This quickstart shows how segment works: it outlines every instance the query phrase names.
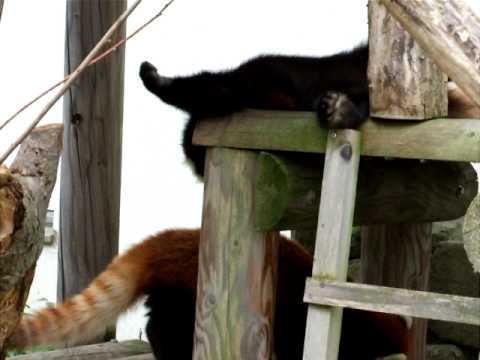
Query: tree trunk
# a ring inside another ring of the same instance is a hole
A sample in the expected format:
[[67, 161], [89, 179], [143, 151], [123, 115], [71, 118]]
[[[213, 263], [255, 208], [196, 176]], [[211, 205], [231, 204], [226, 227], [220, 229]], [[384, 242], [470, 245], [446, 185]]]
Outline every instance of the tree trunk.
[[62, 145], [62, 126], [58, 124], [45, 126], [35, 129], [23, 143], [9, 171], [6, 167], [0, 167], [0, 360], [4, 355], [2, 350], [8, 337], [16, 326], [23, 311], [33, 277], [36, 262], [43, 247], [44, 235], [44, 226], [47, 208], [51, 193], [55, 184], [57, 172], [57, 167]]
[[[122, 134], [124, 70], [124, 49], [120, 48], [107, 58], [86, 71], [82, 77], [69, 91], [64, 99], [65, 149], [62, 165], [60, 204], [60, 234], [58, 288], [57, 300], [61, 301], [79, 292], [109, 263], [118, 250]], [[67, 74], [75, 69], [113, 23], [126, 9], [126, 1], [108, 0], [68, 0], [67, 5], [66, 56], [65, 70]], [[125, 24], [112, 39], [113, 43], [125, 36]], [[110, 336], [104, 333], [92, 341], [104, 341]]]

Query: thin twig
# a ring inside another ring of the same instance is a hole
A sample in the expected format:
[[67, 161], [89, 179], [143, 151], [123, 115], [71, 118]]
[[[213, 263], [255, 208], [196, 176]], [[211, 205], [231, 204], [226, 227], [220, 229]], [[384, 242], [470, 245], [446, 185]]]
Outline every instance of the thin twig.
[[100, 50], [107, 42], [113, 34], [135, 9], [139, 5], [142, 0], [137, 0], [134, 4], [121, 15], [112, 25], [102, 38], [90, 52], [77, 68], [69, 77], [56, 95], [47, 104], [36, 118], [24, 132], [7, 150], [0, 158], [0, 164], [2, 164], [13, 151], [30, 133], [57, 101], [62, 97], [72, 84], [87, 67], [91, 60], [97, 55]]
[[[122, 39], [115, 44], [104, 52], [93, 59], [89, 62], [88, 66], [93, 65], [113, 52], [119, 47], [136, 35], [142, 30], [163, 14], [163, 13], [171, 4], [175, 0], [171, 0], [165, 4], [163, 8], [154, 16], [124, 39]], [[71, 74], [66, 76], [60, 81], [53, 85], [23, 106], [13, 114], [6, 120], [0, 126], [0, 131], [7, 125], [15, 118], [21, 113], [37, 101], [69, 79]]]

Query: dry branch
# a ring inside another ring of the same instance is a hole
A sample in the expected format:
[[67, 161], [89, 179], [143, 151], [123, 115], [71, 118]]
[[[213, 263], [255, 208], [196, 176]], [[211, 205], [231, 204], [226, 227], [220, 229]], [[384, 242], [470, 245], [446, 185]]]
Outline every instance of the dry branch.
[[33, 276], [35, 265], [42, 248], [44, 237], [44, 225], [47, 207], [56, 180], [57, 168], [62, 146], [63, 125], [58, 124], [39, 127], [24, 141], [10, 169], [3, 167], [0, 173], [0, 359], [2, 359], [2, 349], [6, 339], [16, 325], [25, 303]]
[[83, 72], [89, 65], [90, 62], [98, 55], [100, 51], [108, 42], [114, 33], [123, 23], [138, 5], [143, 0], [137, 0], [134, 4], [121, 15], [112, 25], [101, 39], [80, 64], [75, 71], [73, 71], [57, 94], [47, 104], [40, 113], [22, 134], [7, 150], [0, 158], [0, 164], [2, 164], [13, 151], [30, 133], [59, 99], [59, 98], [63, 96], [73, 83]]

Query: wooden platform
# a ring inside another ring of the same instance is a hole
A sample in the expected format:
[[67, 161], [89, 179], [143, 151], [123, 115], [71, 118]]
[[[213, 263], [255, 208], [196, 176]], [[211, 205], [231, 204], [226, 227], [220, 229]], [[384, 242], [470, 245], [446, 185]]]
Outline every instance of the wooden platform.
[[146, 342], [138, 340], [131, 340], [119, 342], [113, 341], [91, 345], [87, 345], [68, 348], [42, 352], [35, 352], [30, 354], [7, 357], [8, 360], [108, 360], [112, 359], [123, 360], [155, 360], [151, 350], [150, 345]]

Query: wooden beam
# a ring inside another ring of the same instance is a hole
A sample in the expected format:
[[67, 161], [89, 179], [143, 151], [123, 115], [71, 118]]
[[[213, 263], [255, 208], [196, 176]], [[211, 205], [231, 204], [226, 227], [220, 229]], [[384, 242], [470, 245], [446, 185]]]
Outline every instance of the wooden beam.
[[446, 118], [448, 109], [447, 94], [447, 77], [440, 70], [433, 61], [426, 57], [423, 51], [408, 33], [403, 30], [398, 22], [390, 16], [384, 7], [375, 0], [369, 2], [369, 59], [368, 70], [370, 97], [370, 116], [390, 119], [411, 120], [419, 120], [442, 116]]
[[151, 349], [150, 345], [146, 342], [138, 340], [128, 340], [130, 341], [110, 342], [80, 346], [67, 349], [63, 349], [29, 354], [11, 357], [7, 358], [10, 360], [89, 360], [98, 360], [121, 359], [144, 360], [155, 359], [150, 353]]
[[[360, 165], [354, 220], [357, 225], [453, 220], [464, 215], [469, 205], [478, 192], [477, 174], [471, 164], [467, 163], [408, 160], [386, 160], [378, 158], [362, 158]], [[316, 227], [321, 190], [318, 186], [323, 176], [323, 155], [291, 153], [287, 154], [261, 152], [258, 158], [259, 164], [256, 176], [256, 194], [255, 215], [257, 227], [262, 230], [312, 229]]]
[[[440, 160], [480, 162], [480, 119], [437, 119], [420, 122], [398, 122], [375, 120], [368, 121], [360, 128], [362, 135], [361, 154], [371, 156]], [[195, 144], [207, 146], [219, 146], [249, 149], [274, 150], [319, 153], [325, 153], [328, 130], [319, 126], [314, 113], [308, 112], [292, 112], [247, 110], [219, 119], [208, 119], [200, 121], [196, 127], [193, 140]]]
[[377, 0], [386, 7], [389, 12], [413, 37], [419, 43], [426, 53], [450, 78], [454, 80], [465, 93], [480, 106], [480, 61], [480, 19], [468, 6], [463, 0], [424, 0], [420, 1], [402, 0]]
[[[60, 231], [57, 299], [60, 302], [79, 292], [88, 285], [93, 278], [108, 265], [118, 251], [122, 136], [124, 72], [124, 48], [119, 48], [111, 55], [88, 70], [68, 92], [64, 99], [65, 148], [62, 164], [60, 199]], [[113, 23], [126, 9], [127, 1], [77, 0], [68, 0], [67, 11], [65, 71], [67, 74], [76, 69]], [[125, 23], [110, 40], [114, 43], [125, 36]], [[92, 342], [100, 342], [109, 338], [113, 335], [106, 330]]]
[[480, 299], [459, 296], [411, 290], [352, 283], [344, 283], [327, 280], [307, 278], [304, 302], [324, 305], [346, 307], [364, 310], [382, 312], [408, 316], [432, 319], [476, 325], [480, 325]]
[[220, 360], [229, 359], [248, 360], [252, 359], [267, 360], [272, 359], [273, 331], [273, 317], [275, 306], [275, 292], [278, 242], [276, 233], [267, 233], [255, 230], [253, 212], [254, 200], [254, 176], [257, 164], [255, 152], [217, 148], [207, 150], [204, 202], [199, 254], [199, 264], [195, 330], [194, 341], [194, 360]]
[[[351, 232], [355, 202], [356, 185], [360, 155], [360, 132], [353, 130], [344, 130], [329, 132], [322, 187], [322, 200], [319, 211], [312, 275], [342, 281], [346, 280], [348, 265]], [[341, 328], [342, 310], [338, 308], [329, 308], [310, 305], [308, 309], [304, 351], [304, 359], [314, 359], [325, 360], [337, 358]]]

